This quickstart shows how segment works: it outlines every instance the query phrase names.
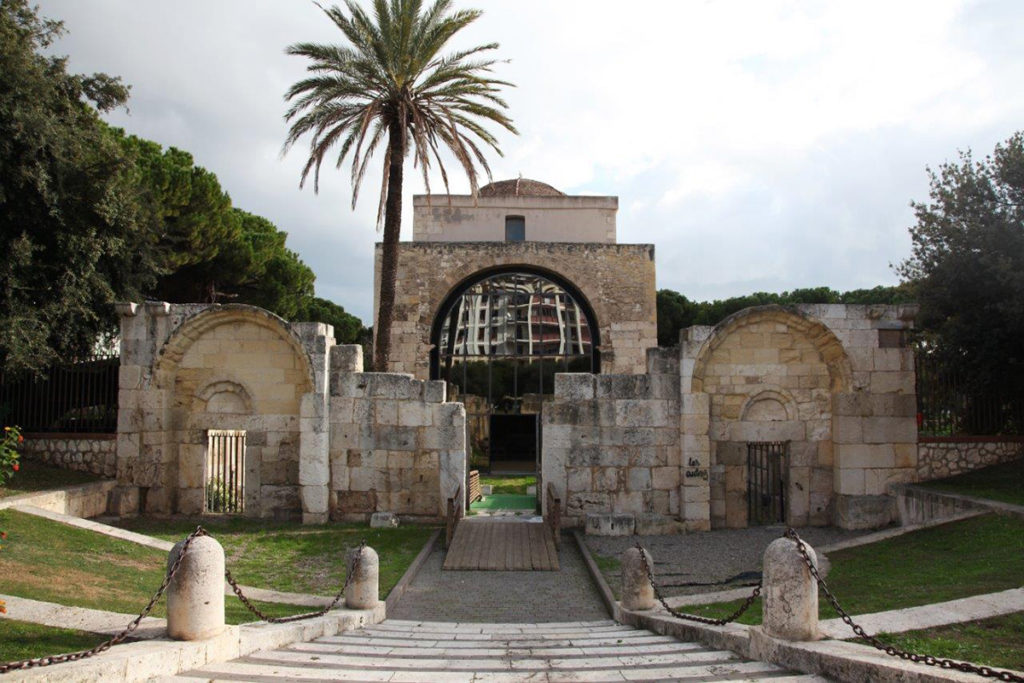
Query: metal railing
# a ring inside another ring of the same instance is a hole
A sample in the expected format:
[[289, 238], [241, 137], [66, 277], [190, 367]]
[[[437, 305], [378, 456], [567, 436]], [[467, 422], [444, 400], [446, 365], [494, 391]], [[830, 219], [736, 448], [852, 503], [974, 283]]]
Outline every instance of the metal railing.
[[115, 433], [117, 424], [119, 357], [98, 355], [55, 365], [38, 374], [24, 373], [0, 373], [0, 423], [18, 425], [25, 432], [90, 433]]
[[919, 430], [921, 434], [934, 436], [987, 435], [1024, 435], [1024, 387], [1006, 388], [1001, 390], [972, 388], [965, 371], [952, 367], [938, 358], [918, 352], [915, 356], [916, 384]]

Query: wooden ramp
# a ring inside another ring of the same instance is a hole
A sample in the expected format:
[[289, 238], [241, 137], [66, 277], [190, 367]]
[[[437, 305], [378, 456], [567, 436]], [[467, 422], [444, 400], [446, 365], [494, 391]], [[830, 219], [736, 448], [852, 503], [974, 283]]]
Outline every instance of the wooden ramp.
[[557, 550], [546, 526], [541, 523], [502, 520], [498, 519], [464, 519], [459, 522], [443, 565], [444, 570], [546, 570], [559, 571]]

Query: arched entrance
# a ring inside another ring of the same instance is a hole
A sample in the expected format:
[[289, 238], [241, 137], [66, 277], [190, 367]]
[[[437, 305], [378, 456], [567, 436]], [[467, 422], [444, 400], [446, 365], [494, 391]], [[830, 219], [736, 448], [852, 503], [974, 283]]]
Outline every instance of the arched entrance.
[[577, 288], [556, 274], [529, 267], [516, 266], [479, 272], [453, 289], [436, 312], [431, 332], [431, 378], [446, 380], [466, 407], [470, 467], [492, 472], [537, 472], [541, 448], [540, 417], [545, 399], [553, 394], [555, 372], [599, 372], [599, 328], [591, 307]]

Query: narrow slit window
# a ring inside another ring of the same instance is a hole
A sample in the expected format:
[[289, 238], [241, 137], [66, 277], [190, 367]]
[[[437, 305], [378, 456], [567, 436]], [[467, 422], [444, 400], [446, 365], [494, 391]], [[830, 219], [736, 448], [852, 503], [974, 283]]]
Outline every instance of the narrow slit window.
[[525, 241], [525, 217], [521, 216], [507, 216], [505, 220], [505, 240], [508, 242], [521, 242]]

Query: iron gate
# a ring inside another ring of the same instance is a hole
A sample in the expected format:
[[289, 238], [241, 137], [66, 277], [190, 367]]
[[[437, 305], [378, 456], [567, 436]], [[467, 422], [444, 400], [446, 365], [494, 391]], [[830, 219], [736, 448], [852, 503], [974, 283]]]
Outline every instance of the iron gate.
[[788, 470], [788, 458], [789, 446], [788, 442], [752, 442], [747, 444], [748, 486], [748, 525], [762, 525], [785, 523], [786, 507], [786, 474]]
[[244, 461], [246, 437], [245, 430], [209, 430], [205, 473], [206, 513], [240, 513], [244, 511], [244, 497], [245, 475]]

